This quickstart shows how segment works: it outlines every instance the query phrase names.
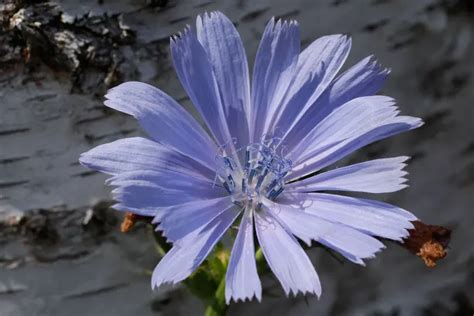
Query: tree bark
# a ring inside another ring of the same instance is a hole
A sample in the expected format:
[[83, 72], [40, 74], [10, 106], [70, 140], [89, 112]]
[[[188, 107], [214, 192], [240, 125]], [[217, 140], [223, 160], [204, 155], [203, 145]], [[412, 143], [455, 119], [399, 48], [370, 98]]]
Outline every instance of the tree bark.
[[4, 0], [0, 9], [0, 315], [28, 316], [33, 315], [192, 315], [205, 313], [201, 303], [180, 287], [151, 291], [149, 273], [160, 259], [144, 224], [139, 224], [128, 234], [119, 233], [121, 214], [109, 208], [109, 190], [102, 185], [106, 176], [81, 167], [77, 160], [80, 153], [112, 140], [141, 134], [138, 124], [129, 117], [105, 108], [102, 103], [107, 89], [123, 81], [138, 80], [154, 84], [175, 98], [195, 114], [172, 69], [169, 54], [169, 36], [194, 23], [196, 15], [205, 11], [221, 10], [233, 20], [242, 36], [251, 65], [266, 21], [273, 16], [299, 20], [304, 48], [317, 37], [335, 33], [350, 34], [353, 39], [353, 47], [346, 68], [371, 53], [393, 71], [382, 93], [396, 98], [403, 114], [422, 117], [427, 123], [418, 130], [370, 146], [351, 156], [346, 162], [410, 154], [410, 189], [384, 197], [388, 201], [408, 209], [425, 221], [454, 228], [450, 254], [434, 271], [425, 268], [423, 263], [398, 247], [390, 245], [364, 268], [347, 263], [342, 265], [318, 249], [310, 253], [322, 280], [323, 294], [321, 299], [299, 297], [286, 299], [276, 281], [270, 278], [264, 280], [265, 295], [262, 303], [235, 304], [228, 309], [231, 315], [290, 314], [335, 315], [471, 315], [474, 308], [474, 250], [472, 246], [474, 218], [474, 149], [473, 116], [474, 8], [470, 0], [366, 0], [288, 1], [282, 0], [194, 1], [64, 0], [53, 2], [18, 0]]

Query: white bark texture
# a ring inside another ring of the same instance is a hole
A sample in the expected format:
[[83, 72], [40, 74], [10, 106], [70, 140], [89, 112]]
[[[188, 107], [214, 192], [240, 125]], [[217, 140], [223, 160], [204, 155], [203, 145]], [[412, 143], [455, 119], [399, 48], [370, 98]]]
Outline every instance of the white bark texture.
[[310, 252], [323, 284], [323, 294], [320, 300], [310, 297], [285, 298], [277, 282], [271, 276], [264, 279], [264, 301], [231, 305], [229, 315], [471, 315], [474, 304], [474, 139], [474, 69], [471, 64], [474, 59], [474, 9], [471, 0], [323, 0], [148, 1], [120, 0], [61, 0], [54, 4], [3, 0], [0, 40], [0, 225], [0, 316], [59, 315], [99, 315], [103, 316], [158, 315], [201, 315], [204, 307], [181, 287], [151, 291], [149, 272], [159, 260], [145, 225], [140, 225], [129, 234], [119, 234], [120, 214], [108, 208], [109, 191], [103, 185], [106, 176], [81, 167], [77, 161], [79, 154], [97, 145], [141, 133], [138, 124], [129, 117], [105, 108], [102, 103], [107, 88], [125, 80], [140, 80], [158, 86], [190, 109], [190, 104], [178, 81], [170, 63], [168, 37], [194, 22], [196, 15], [205, 11], [221, 10], [233, 20], [242, 36], [251, 63], [266, 22], [272, 15], [299, 20], [304, 46], [324, 34], [343, 33], [353, 36], [353, 48], [347, 66], [373, 53], [392, 72], [383, 92], [396, 98], [404, 114], [422, 117], [427, 124], [418, 130], [372, 145], [349, 158], [351, 162], [370, 158], [409, 155], [410, 188], [381, 198], [410, 210], [426, 222], [454, 228], [449, 255], [433, 270], [426, 268], [420, 260], [394, 243], [364, 267], [340, 263], [319, 248]]

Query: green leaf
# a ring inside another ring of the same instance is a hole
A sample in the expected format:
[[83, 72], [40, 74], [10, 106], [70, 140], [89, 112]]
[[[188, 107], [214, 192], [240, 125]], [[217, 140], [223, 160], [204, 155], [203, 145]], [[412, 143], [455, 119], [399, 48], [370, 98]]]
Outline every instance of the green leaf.
[[228, 305], [226, 305], [225, 298], [225, 276], [224, 276], [219, 284], [218, 288], [215, 292], [215, 294], [210, 302], [207, 307], [204, 314], [206, 316], [223, 316], [225, 315], [228, 308]]

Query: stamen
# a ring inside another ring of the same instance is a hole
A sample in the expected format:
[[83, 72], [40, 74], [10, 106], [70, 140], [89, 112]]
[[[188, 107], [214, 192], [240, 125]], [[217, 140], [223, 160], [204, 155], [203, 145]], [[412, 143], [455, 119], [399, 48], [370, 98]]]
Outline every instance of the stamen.
[[[291, 161], [283, 158], [281, 152], [277, 153], [276, 149], [280, 147], [281, 139], [273, 137], [272, 138], [264, 137], [260, 143], [252, 143], [233, 152], [222, 150], [217, 157], [221, 162], [221, 168], [218, 170], [216, 180], [219, 179], [227, 191], [232, 197], [235, 204], [242, 207], [251, 207], [258, 211], [262, 206], [262, 198], [266, 198], [272, 200], [276, 199], [284, 190], [284, 178], [291, 169], [292, 165]], [[236, 161], [232, 157], [239, 157], [244, 161]], [[240, 150], [245, 150], [245, 154], [238, 154]], [[243, 170], [240, 166], [244, 166]]]
[[223, 182], [223, 185], [225, 189], [226, 189], [229, 194], [232, 194], [232, 192], [227, 182]]
[[243, 194], [244, 193], [245, 193], [247, 189], [247, 187], [246, 182], [244, 178], [242, 178], [241, 185]]
[[234, 171], [234, 169], [232, 161], [229, 157], [223, 157], [224, 161], [224, 164], [232, 171]]
[[229, 186], [231, 189], [231, 191], [233, 191], [235, 187], [235, 183], [233, 179], [232, 175], [228, 175], [228, 180]]
[[253, 168], [250, 172], [250, 174], [248, 178], [248, 183], [251, 184], [254, 176], [255, 176], [256, 172], [255, 168], [254, 170]]
[[270, 193], [268, 197], [269, 199], [274, 200], [277, 196], [278, 198], [278, 195], [282, 193], [284, 189], [285, 188], [281, 187], [280, 188], [275, 191], [276, 190], [272, 190]]
[[262, 184], [264, 180], [268, 173], [268, 169], [265, 168], [265, 171], [263, 173], [258, 179], [255, 189], [259, 191]]

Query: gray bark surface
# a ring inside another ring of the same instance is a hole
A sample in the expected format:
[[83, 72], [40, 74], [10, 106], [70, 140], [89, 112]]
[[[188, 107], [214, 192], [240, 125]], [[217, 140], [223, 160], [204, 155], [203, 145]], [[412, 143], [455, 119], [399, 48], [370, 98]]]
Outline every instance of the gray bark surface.
[[323, 294], [320, 300], [310, 297], [285, 298], [277, 282], [270, 276], [264, 278], [264, 301], [231, 305], [229, 315], [472, 315], [474, 308], [474, 140], [474, 66], [474, 7], [471, 0], [358, 0], [296, 1], [274, 0], [202, 1], [62, 0], [55, 3], [5, 0], [0, 6], [0, 291], [0, 316], [60, 315], [199, 315], [204, 311], [201, 303], [180, 287], [166, 287], [152, 293], [149, 273], [159, 259], [147, 228], [141, 223], [129, 234], [118, 233], [121, 214], [109, 208], [109, 191], [103, 184], [105, 176], [78, 165], [78, 156], [92, 147], [117, 139], [141, 134], [139, 126], [132, 118], [105, 108], [102, 103], [106, 89], [126, 80], [139, 80], [158, 86], [192, 111], [191, 106], [176, 77], [169, 57], [169, 36], [194, 23], [197, 14], [217, 9], [227, 14], [238, 26], [251, 64], [266, 22], [272, 15], [299, 20], [304, 47], [321, 35], [343, 33], [352, 35], [353, 47], [346, 68], [371, 53], [393, 71], [382, 93], [396, 98], [403, 114], [422, 117], [426, 123], [421, 129], [370, 146], [351, 156], [348, 163], [370, 158], [409, 155], [410, 188], [380, 198], [411, 211], [426, 222], [454, 228], [449, 256], [435, 269], [427, 269], [420, 260], [395, 244], [387, 243], [387, 249], [362, 267], [347, 263], [341, 264], [322, 250], [316, 249], [310, 253], [322, 281]]

